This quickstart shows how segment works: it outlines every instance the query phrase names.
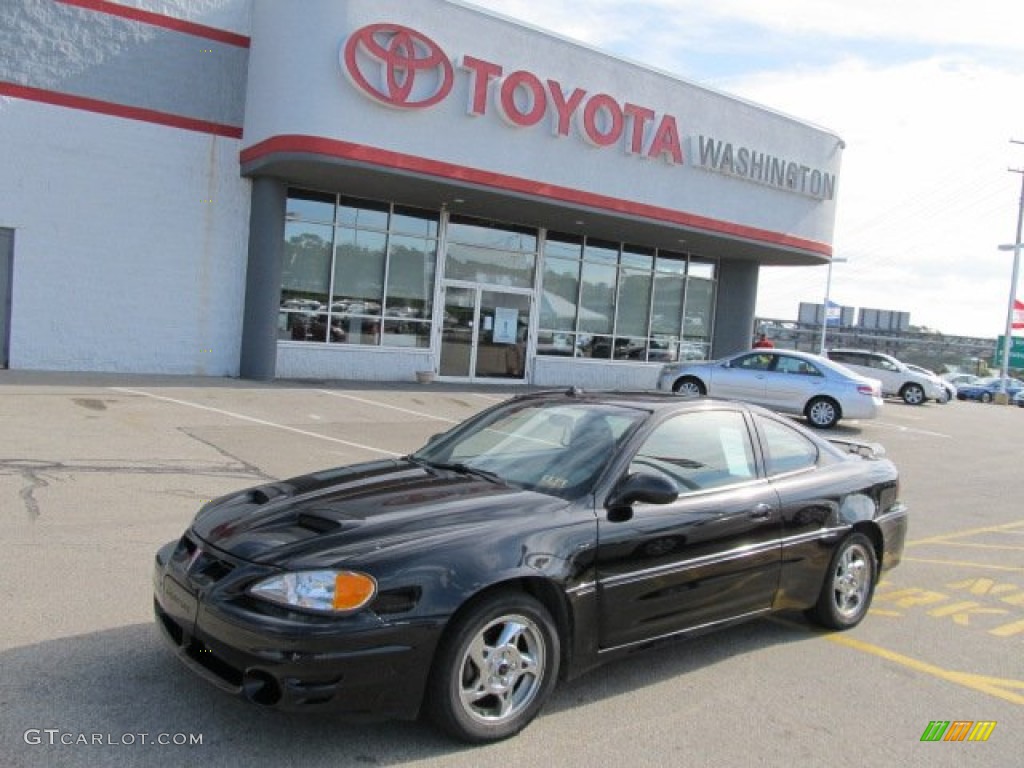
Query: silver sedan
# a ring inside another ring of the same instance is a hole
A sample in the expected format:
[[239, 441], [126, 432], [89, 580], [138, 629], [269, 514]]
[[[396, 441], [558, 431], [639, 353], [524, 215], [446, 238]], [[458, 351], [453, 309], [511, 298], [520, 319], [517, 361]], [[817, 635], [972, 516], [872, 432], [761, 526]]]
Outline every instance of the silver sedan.
[[804, 416], [813, 427], [832, 428], [841, 418], [868, 419], [876, 417], [883, 404], [880, 382], [854, 372], [842, 365], [816, 355], [790, 350], [756, 349], [718, 360], [699, 363], [675, 363], [664, 366], [658, 380], [658, 388], [693, 397], [705, 395], [747, 401], [785, 413]]

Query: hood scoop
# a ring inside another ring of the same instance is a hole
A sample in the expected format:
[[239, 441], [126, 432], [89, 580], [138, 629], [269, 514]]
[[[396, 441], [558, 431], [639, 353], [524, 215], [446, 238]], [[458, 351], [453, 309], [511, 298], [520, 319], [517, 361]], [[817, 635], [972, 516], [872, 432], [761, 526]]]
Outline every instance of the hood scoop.
[[338, 520], [311, 513], [303, 512], [298, 515], [295, 521], [295, 526], [319, 534], [329, 533], [337, 530], [343, 526]]

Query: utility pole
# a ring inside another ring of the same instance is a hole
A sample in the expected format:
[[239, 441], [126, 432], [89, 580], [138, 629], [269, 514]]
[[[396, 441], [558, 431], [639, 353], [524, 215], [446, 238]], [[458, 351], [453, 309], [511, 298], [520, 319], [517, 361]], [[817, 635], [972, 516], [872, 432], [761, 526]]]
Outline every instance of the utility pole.
[[[1008, 392], [1005, 379], [1009, 376], [1009, 363], [1013, 337], [1013, 320], [1020, 260], [1022, 229], [1024, 222], [1024, 168], [1011, 168], [1007, 170], [1021, 175], [1021, 193], [1020, 197], [1015, 240], [1012, 245], [1014, 253], [1005, 331], [1000, 375], [1002, 380], [999, 389], [1001, 396], [1000, 401], [1005, 403]], [[1024, 145], [1024, 141], [1011, 139], [1011, 143]]]

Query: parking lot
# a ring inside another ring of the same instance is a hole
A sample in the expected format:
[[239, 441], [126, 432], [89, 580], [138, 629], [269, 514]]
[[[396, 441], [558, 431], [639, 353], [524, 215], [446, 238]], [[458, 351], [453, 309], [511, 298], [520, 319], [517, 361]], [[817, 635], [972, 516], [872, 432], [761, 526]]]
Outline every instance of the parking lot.
[[[755, 765], [906, 766], [1019, 766], [1024, 752], [1024, 449], [1024, 409], [964, 402], [914, 407], [891, 400], [875, 422], [842, 422], [835, 435], [882, 443], [902, 471], [902, 494], [912, 513], [906, 559], [879, 587], [871, 614], [857, 629], [839, 635], [816, 631], [798, 615], [773, 618], [643, 652], [559, 687], [541, 717], [515, 739], [475, 750], [451, 742], [417, 722], [357, 724], [265, 711], [222, 694], [179, 666], [152, 625], [150, 570], [156, 547], [179, 536], [203, 500], [249, 485], [330, 466], [409, 452], [437, 432], [510, 395], [511, 389], [429, 384], [304, 383], [0, 372], [0, 497], [4, 550], [0, 563], [0, 766], [186, 765], [249, 766], [478, 766], [482, 764], [577, 766]], [[987, 742], [921, 742], [931, 721], [995, 722]]]

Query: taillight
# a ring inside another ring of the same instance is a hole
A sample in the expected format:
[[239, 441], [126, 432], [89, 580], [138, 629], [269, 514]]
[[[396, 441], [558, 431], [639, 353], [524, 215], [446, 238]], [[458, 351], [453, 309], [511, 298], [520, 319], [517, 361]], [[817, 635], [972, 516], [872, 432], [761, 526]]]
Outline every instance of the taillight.
[[876, 389], [869, 385], [857, 385], [857, 391], [861, 394], [872, 396], [876, 396], [878, 394]]

